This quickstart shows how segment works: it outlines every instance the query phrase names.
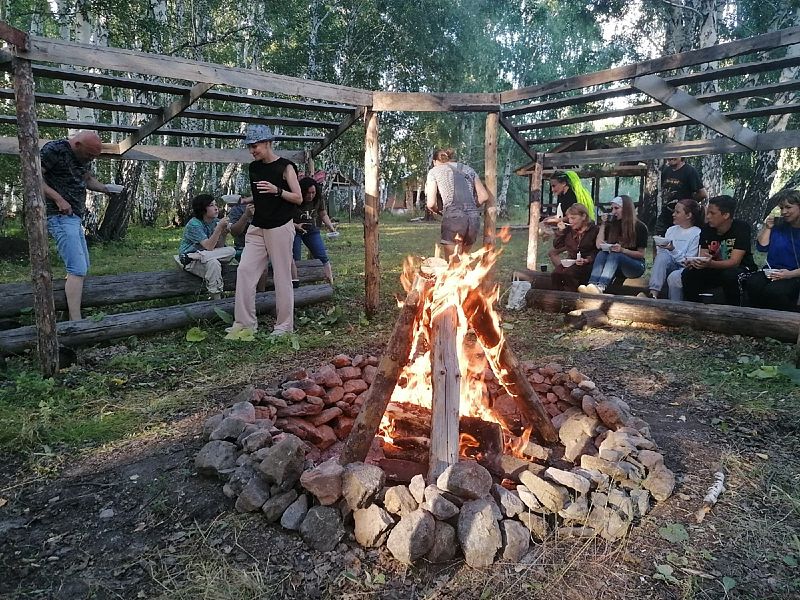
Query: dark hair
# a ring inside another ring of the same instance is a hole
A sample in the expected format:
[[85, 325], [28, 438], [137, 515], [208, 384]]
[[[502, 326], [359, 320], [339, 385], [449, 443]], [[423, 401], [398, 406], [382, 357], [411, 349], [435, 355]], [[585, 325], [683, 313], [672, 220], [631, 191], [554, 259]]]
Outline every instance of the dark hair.
[[786, 204], [800, 205], [800, 191], [792, 189], [786, 189], [780, 191], [773, 196], [772, 201], [775, 205], [780, 206]]
[[435, 160], [441, 162], [449, 162], [455, 160], [455, 153], [454, 149], [450, 148], [436, 148], [433, 152], [432, 160]]
[[703, 216], [703, 211], [701, 205], [693, 199], [683, 199], [678, 201], [676, 205], [681, 205], [684, 209], [686, 213], [690, 215], [691, 219], [691, 225], [701, 227], [704, 221]]
[[549, 178], [551, 181], [554, 180], [567, 184], [571, 188], [570, 182], [566, 172], [562, 171], [555, 171]]
[[321, 185], [315, 180], [311, 177], [303, 177], [299, 182], [301, 192], [301, 196], [304, 200], [305, 193], [311, 188], [314, 187], [316, 191], [315, 194], [315, 201], [318, 201], [322, 197], [322, 192]]
[[729, 214], [732, 219], [734, 217], [736, 208], [736, 200], [732, 197], [728, 195], [722, 195], [711, 198], [708, 202], [709, 205], [715, 205], [721, 213]]
[[215, 202], [214, 197], [209, 194], [199, 194], [192, 199], [192, 207], [193, 215], [200, 220], [203, 220], [206, 208]]

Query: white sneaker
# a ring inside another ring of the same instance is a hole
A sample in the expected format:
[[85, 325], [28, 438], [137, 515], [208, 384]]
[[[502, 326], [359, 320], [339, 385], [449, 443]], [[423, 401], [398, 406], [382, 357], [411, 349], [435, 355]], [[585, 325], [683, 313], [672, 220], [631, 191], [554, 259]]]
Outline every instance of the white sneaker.
[[235, 322], [230, 326], [224, 329], [225, 333], [236, 333], [243, 330], [248, 329], [254, 333], [257, 331], [257, 327], [247, 327]]
[[577, 287], [577, 291], [580, 293], [587, 293], [587, 286], [585, 285], [580, 285]]
[[595, 294], [599, 294], [597, 295], [603, 294], [604, 290], [595, 284], [591, 284], [586, 285], [585, 287], [585, 291], [586, 293]]

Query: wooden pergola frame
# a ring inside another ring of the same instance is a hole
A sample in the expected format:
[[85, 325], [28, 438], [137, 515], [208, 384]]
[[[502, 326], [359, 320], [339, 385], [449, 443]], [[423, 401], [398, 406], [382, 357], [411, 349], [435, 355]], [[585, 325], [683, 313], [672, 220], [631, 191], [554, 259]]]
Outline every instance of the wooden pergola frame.
[[[786, 148], [800, 146], [800, 131], [757, 133], [737, 121], [749, 118], [800, 112], [800, 104], [776, 105], [723, 113], [708, 104], [800, 89], [800, 80], [728, 90], [715, 95], [692, 94], [679, 88], [732, 77], [800, 66], [800, 56], [763, 57], [759, 54], [800, 43], [800, 28], [785, 29], [745, 39], [528, 87], [496, 93], [414, 93], [374, 91], [169, 56], [105, 47], [33, 36], [0, 22], [0, 38], [8, 43], [0, 53], [0, 69], [12, 70], [14, 90], [0, 89], [0, 99], [15, 98], [16, 118], [0, 116], [0, 123], [17, 123], [17, 139], [0, 137], [0, 154], [20, 154], [24, 187], [40, 357], [44, 373], [52, 374], [57, 368], [57, 343], [39, 160], [39, 127], [78, 128], [118, 132], [128, 136], [119, 143], [103, 144], [104, 158], [167, 161], [187, 161], [187, 148], [142, 143], [150, 134], [241, 141], [243, 134], [221, 130], [172, 129], [166, 125], [177, 116], [214, 122], [259, 123], [319, 130], [317, 134], [282, 135], [278, 138], [289, 144], [303, 144], [303, 148], [280, 153], [313, 169], [313, 159], [359, 121], [365, 124], [365, 308], [369, 316], [379, 307], [378, 199], [379, 189], [378, 115], [385, 111], [486, 113], [485, 146], [485, 180], [491, 197], [485, 215], [484, 242], [494, 244], [497, 177], [497, 132], [499, 124], [533, 161], [521, 171], [530, 176], [530, 199], [528, 268], [535, 268], [538, 243], [536, 232], [541, 209], [541, 180], [543, 169], [646, 160], [671, 155], [685, 156]], [[625, 148], [552, 153], [544, 145], [559, 142], [661, 129], [697, 123], [716, 131], [720, 137]], [[163, 106], [113, 102], [34, 92], [34, 77], [148, 91], [174, 96], [174, 100]], [[149, 115], [149, 119], [137, 127], [36, 118], [36, 102]], [[683, 116], [620, 129], [528, 138], [525, 132], [560, 127], [614, 117], [644, 115], [670, 109]], [[249, 153], [243, 148], [192, 148], [191, 159], [197, 162], [249, 162]], [[633, 97], [644, 94], [650, 102], [599, 112], [593, 103], [611, 98]], [[243, 105], [240, 111], [224, 112], [191, 108], [200, 98]], [[745, 55], [756, 56], [751, 61], [693, 72], [672, 72]], [[297, 117], [258, 115], [251, 110], [257, 107], [278, 108], [303, 113]], [[577, 114], [555, 118], [548, 111], [572, 106]], [[319, 120], [306, 117], [310, 113], [327, 116]]]

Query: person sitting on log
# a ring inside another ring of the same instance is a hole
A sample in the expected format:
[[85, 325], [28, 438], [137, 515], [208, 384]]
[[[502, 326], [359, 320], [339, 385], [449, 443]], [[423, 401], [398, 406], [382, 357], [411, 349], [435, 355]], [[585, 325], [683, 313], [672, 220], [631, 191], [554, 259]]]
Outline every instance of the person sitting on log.
[[[656, 243], [657, 253], [654, 260], [648, 285], [650, 297], [657, 298], [668, 276], [672, 273], [683, 269], [683, 262], [686, 257], [697, 256], [699, 251], [699, 239], [702, 222], [702, 209], [699, 203], [692, 199], [682, 199], [676, 203], [673, 213], [673, 226], [669, 227], [664, 234], [663, 239], [659, 238]], [[682, 290], [681, 286], [669, 287], [669, 298], [675, 300], [682, 300]]]
[[228, 210], [227, 215], [230, 224], [229, 231], [234, 239], [235, 259], [238, 261], [241, 257], [245, 243], [245, 236], [247, 229], [251, 223], [255, 208], [253, 202], [252, 195], [247, 197], [240, 197], [238, 203], [232, 205]]
[[[584, 205], [576, 203], [567, 209], [566, 214], [567, 223], [559, 223], [552, 249], [548, 252], [548, 256], [555, 268], [551, 281], [554, 289], [573, 292], [577, 291], [579, 285], [586, 283], [590, 276], [594, 259], [597, 253], [596, 240], [600, 228], [590, 220], [588, 212]], [[568, 257], [562, 262], [561, 256], [565, 251]]]
[[603, 215], [596, 241], [596, 247], [601, 251], [595, 257], [589, 283], [578, 287], [578, 292], [601, 294], [618, 274], [630, 279], [639, 277], [645, 272], [645, 251], [648, 235], [648, 230], [645, 224], [637, 219], [632, 199], [627, 194], [611, 199], [611, 213]]
[[185, 270], [203, 279], [212, 299], [219, 299], [223, 290], [222, 262], [227, 262], [234, 257], [235, 248], [225, 246], [225, 239], [229, 226], [229, 218], [218, 219], [219, 210], [211, 194], [199, 194], [192, 199], [193, 216], [184, 228], [183, 234], [179, 248], [179, 256]]
[[766, 268], [745, 279], [744, 286], [751, 306], [778, 310], [797, 311], [800, 291], [800, 190], [786, 190], [779, 193], [778, 204], [781, 210], [781, 218], [768, 216], [757, 237], [756, 248], [762, 252], [767, 252]]
[[688, 301], [699, 302], [701, 293], [722, 286], [725, 302], [730, 305], [741, 305], [741, 297], [739, 278], [744, 274], [755, 271], [756, 267], [751, 250], [751, 230], [749, 224], [741, 220], [734, 219], [736, 200], [727, 194], [710, 198], [706, 214], [706, 224], [701, 230], [699, 246], [700, 252], [698, 257], [687, 259], [681, 278], [684, 299]]
[[550, 182], [551, 190], [557, 195], [558, 201], [557, 214], [566, 215], [566, 211], [575, 203], [581, 204], [586, 208], [590, 221], [594, 223], [596, 220], [596, 216], [594, 203], [590, 193], [583, 186], [576, 172], [567, 170], [569, 171], [555, 171], [550, 178]]

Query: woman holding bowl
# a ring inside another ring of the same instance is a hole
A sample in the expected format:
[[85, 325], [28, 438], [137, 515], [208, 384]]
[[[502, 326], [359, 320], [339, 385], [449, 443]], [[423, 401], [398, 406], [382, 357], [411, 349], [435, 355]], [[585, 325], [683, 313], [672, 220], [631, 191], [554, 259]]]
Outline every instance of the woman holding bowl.
[[[567, 222], [560, 224], [554, 240], [552, 249], [547, 254], [555, 268], [552, 278], [553, 289], [576, 292], [579, 286], [587, 282], [591, 273], [593, 261], [597, 253], [596, 240], [599, 230], [598, 226], [590, 220], [588, 212], [584, 205], [575, 203], [568, 208], [565, 215]], [[561, 257], [566, 251], [566, 258]]]
[[[669, 274], [682, 268], [684, 260], [688, 257], [697, 257], [699, 249], [700, 226], [702, 222], [702, 209], [698, 202], [692, 199], [683, 199], [678, 201], [673, 212], [673, 225], [667, 229], [663, 237], [654, 235], [654, 241], [657, 248], [657, 253], [654, 260], [648, 287], [651, 298], [657, 298]], [[680, 290], [676, 290], [674, 295], [671, 291], [670, 299], [682, 300]]]
[[800, 291], [800, 191], [794, 190], [779, 192], [780, 220], [772, 216], [767, 217], [757, 237], [756, 246], [759, 251], [767, 253], [767, 267], [744, 280], [744, 287], [748, 295], [749, 303], [755, 307], [792, 311], [798, 311], [798, 298]]
[[611, 213], [603, 217], [596, 240], [596, 246], [601, 251], [596, 255], [588, 285], [578, 287], [578, 292], [601, 294], [619, 272], [626, 278], [641, 277], [645, 269], [645, 249], [649, 232], [646, 225], [637, 219], [632, 199], [627, 194], [611, 199]]

